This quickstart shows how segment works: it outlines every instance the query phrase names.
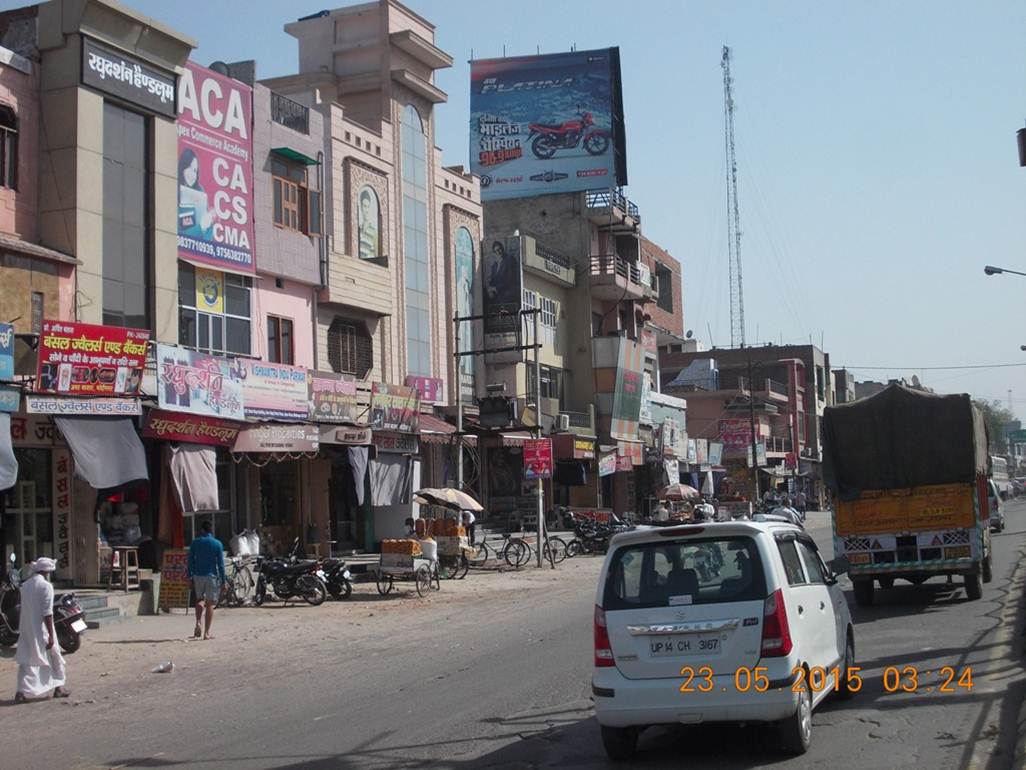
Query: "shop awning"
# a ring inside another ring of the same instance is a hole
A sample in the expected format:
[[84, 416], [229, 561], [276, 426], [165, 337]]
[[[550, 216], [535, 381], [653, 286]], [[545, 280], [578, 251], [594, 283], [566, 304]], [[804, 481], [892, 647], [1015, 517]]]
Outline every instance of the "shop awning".
[[294, 149], [286, 147], [271, 148], [271, 152], [293, 162], [309, 166], [314, 165], [318, 165], [318, 161]]
[[136, 480], [149, 480], [144, 450], [132, 420], [125, 417], [80, 417], [53, 416], [53, 420], [64, 437], [74, 457], [76, 474], [95, 489], [111, 489]]
[[524, 442], [533, 438], [533, 434], [523, 431], [516, 431], [518, 432], [505, 433], [501, 434], [502, 442], [502, 446], [523, 446]]
[[419, 425], [421, 440], [428, 443], [448, 443], [456, 432], [456, 427], [439, 418], [429, 414], [419, 414]]
[[183, 512], [188, 513], [220, 510], [216, 469], [216, 451], [215, 447], [186, 443], [180, 443], [171, 447], [170, 471], [178, 496], [179, 503]]

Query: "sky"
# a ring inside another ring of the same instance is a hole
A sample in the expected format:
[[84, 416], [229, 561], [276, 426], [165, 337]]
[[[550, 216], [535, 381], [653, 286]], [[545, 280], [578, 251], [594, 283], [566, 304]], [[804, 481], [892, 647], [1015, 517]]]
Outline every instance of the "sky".
[[[916, 376], [940, 392], [970, 392], [976, 397], [1009, 401], [1026, 421], [1026, 330], [1023, 323], [1026, 276], [984, 276], [984, 264], [1026, 270], [1026, 169], [1018, 166], [1014, 132], [1026, 124], [1026, 4], [1020, 0], [971, 2], [682, 2], [669, 0], [485, 3], [475, 0], [407, 0], [407, 5], [436, 25], [436, 44], [454, 57], [454, 66], [435, 75], [450, 101], [436, 109], [436, 140], [447, 164], [468, 163], [469, 59], [619, 46], [622, 65], [630, 198], [640, 206], [643, 232], [683, 263], [685, 324], [703, 344], [730, 345], [721, 48], [732, 48], [747, 343], [814, 341], [830, 354], [832, 368], [849, 367], [860, 380]], [[294, 73], [298, 61], [296, 41], [281, 30], [285, 23], [331, 6], [324, 0], [219, 0], [124, 0], [126, 4], [196, 38], [199, 63], [256, 58], [260, 78]], [[1001, 368], [931, 369], [935, 367], [1010, 364]]]

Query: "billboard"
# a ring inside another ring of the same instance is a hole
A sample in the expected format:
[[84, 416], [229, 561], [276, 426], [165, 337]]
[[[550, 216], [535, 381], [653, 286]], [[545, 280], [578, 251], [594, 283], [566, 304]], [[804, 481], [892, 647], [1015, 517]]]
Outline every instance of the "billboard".
[[252, 90], [248, 85], [188, 61], [179, 81], [178, 152], [178, 253], [180, 258], [205, 264], [212, 267], [254, 273]]
[[523, 463], [525, 480], [537, 480], [551, 477], [553, 464], [551, 439], [547, 438], [525, 440], [523, 447]]
[[481, 196], [483, 201], [601, 188], [606, 189], [626, 184], [626, 159], [619, 56], [618, 48], [471, 61], [470, 130], [471, 170], [481, 178]]
[[641, 345], [623, 336], [619, 341], [619, 350], [612, 410], [612, 420], [609, 435], [614, 439], [637, 440], [639, 424], [642, 408], [644, 351]]
[[242, 373], [237, 363], [223, 357], [158, 343], [156, 347], [158, 402], [159, 409], [238, 420], [244, 420]]
[[420, 398], [417, 389], [383, 383], [373, 383], [370, 407], [371, 418], [370, 425], [376, 430], [394, 431], [414, 433], [418, 432]]
[[[521, 342], [521, 317], [519, 313], [523, 300], [522, 283], [522, 239], [518, 236], [503, 238], [496, 238], [486, 241], [482, 257], [484, 334], [486, 351], [519, 346]], [[522, 350], [486, 353], [486, 363], [514, 363], [522, 360]]]
[[50, 320], [44, 320], [39, 334], [36, 392], [88, 396], [133, 396], [138, 393], [142, 380], [149, 338], [149, 330]]

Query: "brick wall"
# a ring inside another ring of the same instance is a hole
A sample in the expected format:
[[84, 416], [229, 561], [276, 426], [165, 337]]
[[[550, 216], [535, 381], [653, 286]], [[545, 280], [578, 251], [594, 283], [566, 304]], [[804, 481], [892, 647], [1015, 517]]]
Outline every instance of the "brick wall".
[[652, 323], [674, 334], [683, 337], [684, 331], [684, 318], [682, 296], [682, 271], [680, 262], [659, 246], [642, 235], [641, 242], [642, 262], [649, 267], [653, 274], [658, 276], [660, 281], [660, 300], [646, 305], [646, 310], [651, 316]]
[[39, 82], [39, 70], [36, 64], [0, 47], [0, 104], [12, 108], [16, 114], [18, 123], [18, 150], [17, 191], [0, 186], [0, 231], [16, 235], [24, 240], [38, 243], [37, 190], [39, 148], [38, 144]]

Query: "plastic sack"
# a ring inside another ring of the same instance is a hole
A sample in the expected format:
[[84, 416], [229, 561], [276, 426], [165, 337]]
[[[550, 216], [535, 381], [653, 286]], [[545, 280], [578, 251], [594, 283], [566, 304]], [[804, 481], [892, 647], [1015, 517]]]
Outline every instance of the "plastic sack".
[[244, 535], [248, 541], [249, 545], [249, 554], [255, 556], [260, 554], [261, 543], [259, 534], [254, 530], [248, 530]]
[[235, 534], [230, 541], [230, 545], [233, 553], [238, 556], [246, 556], [251, 555], [250, 544], [249, 538], [243, 533], [241, 534]]

